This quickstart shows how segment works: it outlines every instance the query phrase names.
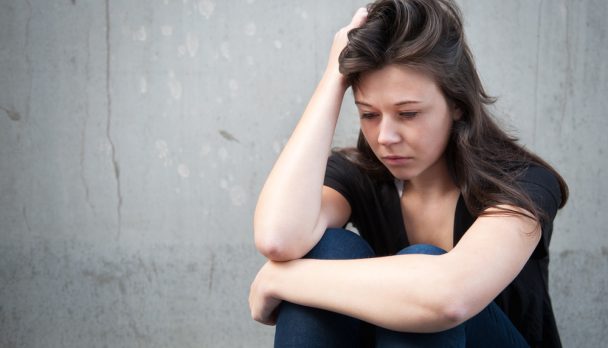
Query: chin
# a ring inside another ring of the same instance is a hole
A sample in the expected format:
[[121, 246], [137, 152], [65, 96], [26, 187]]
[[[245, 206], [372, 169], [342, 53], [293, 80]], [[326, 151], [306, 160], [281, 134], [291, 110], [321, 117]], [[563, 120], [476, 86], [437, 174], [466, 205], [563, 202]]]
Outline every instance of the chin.
[[412, 178], [416, 177], [418, 173], [415, 173], [413, 170], [409, 169], [398, 169], [400, 168], [395, 169], [387, 168], [389, 171], [396, 179], [406, 181], [404, 180], [409, 180]]

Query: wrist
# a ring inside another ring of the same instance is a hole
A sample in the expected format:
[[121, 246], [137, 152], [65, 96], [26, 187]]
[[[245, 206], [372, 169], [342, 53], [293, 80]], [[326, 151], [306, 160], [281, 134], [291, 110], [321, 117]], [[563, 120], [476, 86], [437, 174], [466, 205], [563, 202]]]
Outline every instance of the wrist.
[[345, 76], [339, 72], [337, 68], [332, 68], [328, 67], [325, 71], [322, 77], [322, 81], [337, 86], [345, 91], [349, 87]]
[[278, 298], [279, 288], [281, 281], [277, 279], [280, 277], [281, 272], [280, 265], [286, 262], [273, 261], [271, 260], [266, 263], [263, 270], [264, 274], [263, 280], [264, 286], [264, 296], [267, 298]]
[[281, 300], [285, 300], [285, 298], [290, 296], [290, 292], [294, 290], [288, 286], [295, 280], [291, 278], [295, 271], [297, 275], [298, 265], [301, 265], [304, 260], [300, 259], [288, 261], [269, 261], [266, 265], [264, 281], [266, 285], [265, 288], [265, 294], [268, 298], [272, 298]]

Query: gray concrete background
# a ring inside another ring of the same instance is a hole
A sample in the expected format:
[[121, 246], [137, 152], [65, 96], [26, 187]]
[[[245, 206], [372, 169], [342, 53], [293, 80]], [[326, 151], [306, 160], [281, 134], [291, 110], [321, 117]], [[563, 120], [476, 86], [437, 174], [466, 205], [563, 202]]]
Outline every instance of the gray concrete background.
[[[263, 261], [253, 248], [251, 220], [257, 194], [275, 158], [303, 110], [322, 71], [334, 31], [347, 22], [362, 1], [228, 1], [158, 0], [152, 1], [0, 0], [0, 347], [250, 347], [271, 345], [273, 329], [250, 321], [247, 303], [248, 286]], [[500, 98], [495, 108], [502, 122], [520, 136], [523, 143], [559, 168], [570, 185], [571, 201], [557, 217], [552, 245], [551, 288], [559, 326], [565, 347], [600, 347], [608, 338], [608, 265], [606, 153], [608, 149], [608, 63], [607, 0], [544, 0], [484, 1], [461, 0], [471, 45], [488, 91]], [[351, 97], [346, 99], [335, 145], [353, 144], [358, 128]]]

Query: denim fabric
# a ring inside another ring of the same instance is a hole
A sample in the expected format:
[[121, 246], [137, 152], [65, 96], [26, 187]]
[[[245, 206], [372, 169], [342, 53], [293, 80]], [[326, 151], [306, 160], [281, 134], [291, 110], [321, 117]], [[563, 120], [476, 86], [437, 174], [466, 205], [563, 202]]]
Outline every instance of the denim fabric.
[[[452, 329], [436, 333], [404, 333], [373, 326], [360, 320], [340, 314], [287, 302], [283, 302], [280, 306], [275, 335], [275, 347], [311, 348], [332, 347], [363, 347], [374, 346], [383, 348], [400, 347], [528, 347], [527, 343], [498, 306], [492, 303], [480, 313], [466, 322]], [[374, 252], [366, 241], [352, 232], [341, 229], [328, 229], [320, 241], [305, 257], [316, 259], [350, 259], [374, 257]], [[432, 245], [413, 245], [402, 250], [397, 254], [417, 254], [440, 255], [446, 251]]]

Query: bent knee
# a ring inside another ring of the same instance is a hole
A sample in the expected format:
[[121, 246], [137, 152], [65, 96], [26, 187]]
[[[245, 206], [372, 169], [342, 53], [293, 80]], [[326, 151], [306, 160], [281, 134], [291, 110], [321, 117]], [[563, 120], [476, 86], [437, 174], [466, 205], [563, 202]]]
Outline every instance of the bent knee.
[[328, 228], [320, 240], [304, 258], [317, 259], [348, 259], [367, 258], [375, 256], [375, 254], [371, 247], [363, 238], [351, 231], [339, 228]]
[[447, 253], [444, 249], [438, 247], [430, 244], [415, 244], [407, 247], [403, 249], [397, 253], [398, 255], [413, 254], [439, 255]]

